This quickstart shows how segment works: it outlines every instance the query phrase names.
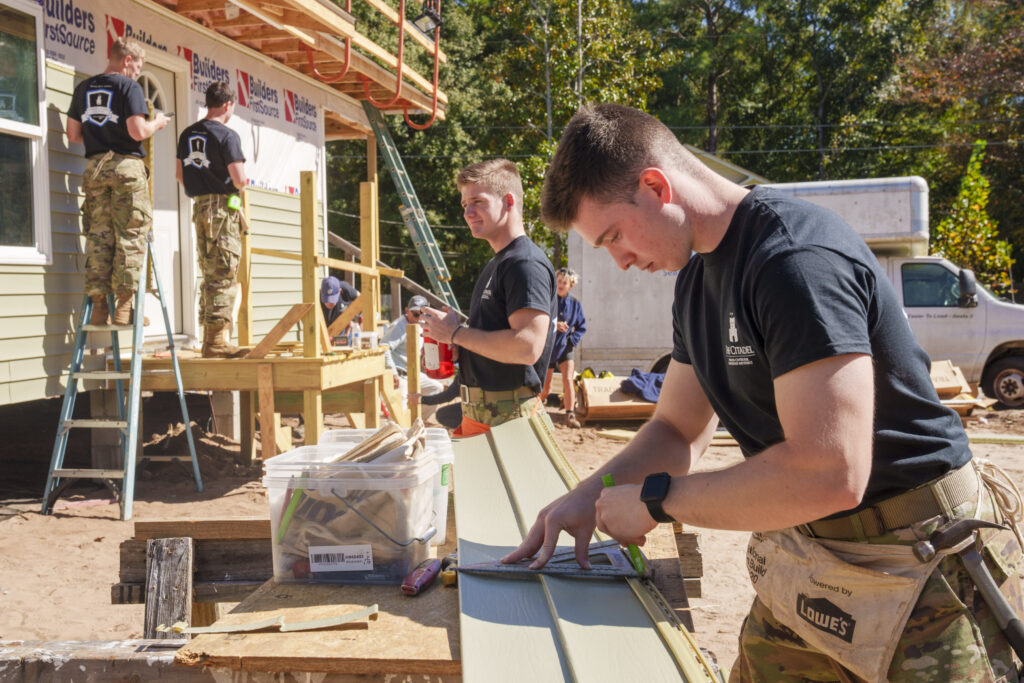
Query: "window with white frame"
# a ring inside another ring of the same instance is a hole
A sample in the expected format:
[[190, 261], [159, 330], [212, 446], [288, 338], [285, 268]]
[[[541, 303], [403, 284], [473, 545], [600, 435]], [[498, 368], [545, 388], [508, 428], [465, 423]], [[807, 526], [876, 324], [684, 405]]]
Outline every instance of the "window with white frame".
[[22, 0], [0, 0], [0, 263], [47, 264], [51, 262], [50, 227], [45, 139], [45, 112], [43, 32], [43, 14], [39, 3]]

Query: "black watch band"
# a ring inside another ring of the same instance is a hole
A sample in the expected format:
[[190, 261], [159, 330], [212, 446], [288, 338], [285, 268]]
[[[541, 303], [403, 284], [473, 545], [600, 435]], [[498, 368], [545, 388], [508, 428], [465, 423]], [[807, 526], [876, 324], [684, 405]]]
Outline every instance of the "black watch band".
[[660, 523], [668, 523], [677, 521], [664, 511], [662, 504], [668, 493], [671, 482], [671, 476], [663, 471], [662, 473], [652, 474], [646, 477], [641, 490], [640, 500], [646, 504], [649, 513], [653, 519]]

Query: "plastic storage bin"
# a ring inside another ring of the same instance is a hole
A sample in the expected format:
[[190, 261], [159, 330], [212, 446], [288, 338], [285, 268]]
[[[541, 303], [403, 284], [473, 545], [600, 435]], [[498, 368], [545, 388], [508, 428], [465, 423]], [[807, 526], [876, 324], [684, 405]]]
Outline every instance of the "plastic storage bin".
[[[448, 508], [448, 500], [454, 457], [451, 438], [447, 430], [443, 428], [426, 428], [426, 451], [434, 453], [440, 466], [438, 476], [434, 483], [434, 512], [436, 521], [437, 533], [431, 540], [431, 544], [438, 545], [445, 543]], [[354, 447], [376, 432], [372, 429], [337, 429], [324, 431], [320, 439], [320, 445], [337, 445], [347, 449]]]
[[441, 473], [436, 455], [430, 451], [413, 461], [388, 462], [387, 455], [369, 464], [327, 462], [351, 448], [343, 443], [301, 447], [267, 460], [263, 485], [267, 488], [271, 519], [274, 574], [277, 581], [356, 584], [399, 584], [413, 568], [428, 557], [430, 541], [441, 528], [434, 512], [434, 490]]

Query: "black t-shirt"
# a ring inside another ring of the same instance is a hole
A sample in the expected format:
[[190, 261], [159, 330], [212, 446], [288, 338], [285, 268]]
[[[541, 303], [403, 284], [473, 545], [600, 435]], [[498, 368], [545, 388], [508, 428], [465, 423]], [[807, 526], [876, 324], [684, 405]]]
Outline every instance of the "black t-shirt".
[[508, 320], [511, 314], [522, 309], [531, 309], [549, 313], [551, 319], [544, 350], [534, 365], [505, 364], [460, 348], [459, 364], [463, 385], [494, 391], [511, 390], [525, 385], [538, 392], [541, 388], [553, 342], [556, 311], [556, 287], [554, 270], [544, 253], [526, 235], [517, 238], [496, 254], [486, 265], [476, 283], [472, 297], [468, 322], [470, 327], [487, 331], [511, 329]]
[[86, 157], [113, 151], [118, 154], [138, 156], [142, 159], [145, 155], [141, 142], [133, 139], [128, 132], [127, 121], [131, 116], [138, 115], [148, 118], [148, 105], [140, 85], [123, 74], [98, 74], [80, 83], [75, 89], [67, 116], [81, 123]]
[[177, 157], [182, 163], [182, 173], [186, 194], [190, 197], [213, 194], [236, 194], [236, 190], [227, 167], [232, 163], [245, 160], [238, 134], [227, 126], [218, 121], [203, 119], [185, 129], [180, 136], [178, 142]]
[[674, 360], [692, 365], [699, 381], [721, 421], [749, 457], [785, 439], [778, 417], [772, 381], [789, 371], [818, 360], [850, 353], [870, 354], [874, 362], [875, 404], [872, 473], [860, 509], [929, 481], [968, 462], [971, 456], [959, 416], [941, 404], [930, 379], [928, 356], [915, 339], [901, 305], [882, 268], [861, 238], [838, 215], [810, 203], [783, 196], [767, 188], [755, 188], [740, 204], [721, 243], [710, 253], [695, 256], [677, 277], [674, 308]]

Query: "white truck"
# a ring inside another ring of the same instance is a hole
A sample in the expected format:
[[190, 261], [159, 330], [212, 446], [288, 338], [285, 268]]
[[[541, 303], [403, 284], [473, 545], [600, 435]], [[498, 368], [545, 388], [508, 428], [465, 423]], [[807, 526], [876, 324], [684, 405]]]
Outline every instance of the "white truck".
[[[1003, 301], [975, 282], [974, 274], [940, 257], [928, 256], [928, 187], [921, 177], [790, 183], [769, 185], [782, 192], [827, 207], [842, 216], [864, 238], [892, 281], [917, 338], [933, 360], [949, 360], [960, 367], [969, 383], [980, 386], [986, 395], [1009, 407], [1024, 407], [1024, 306]], [[617, 375], [628, 375], [632, 367], [662, 372], [667, 366], [672, 343], [671, 310], [674, 274], [619, 271], [606, 252], [590, 248], [573, 233], [569, 237], [569, 265], [580, 274], [580, 282], [573, 294], [582, 301], [587, 318], [587, 331], [578, 350], [578, 367], [612, 371]]]

